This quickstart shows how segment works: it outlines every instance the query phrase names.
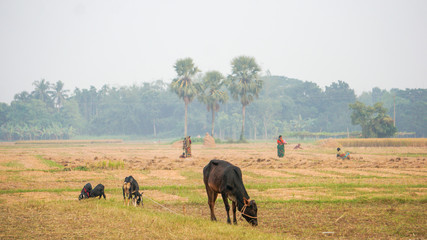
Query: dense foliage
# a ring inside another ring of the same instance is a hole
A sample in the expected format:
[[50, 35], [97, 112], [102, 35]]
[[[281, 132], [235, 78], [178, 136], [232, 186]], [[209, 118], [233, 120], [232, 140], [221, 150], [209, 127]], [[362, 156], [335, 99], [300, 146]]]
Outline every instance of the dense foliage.
[[[53, 85], [46, 80], [34, 81], [34, 91], [17, 93], [11, 104], [0, 103], [0, 139], [5, 140], [65, 139], [80, 135], [102, 135], [117, 136], [130, 135], [146, 139], [176, 138], [181, 137], [184, 131], [184, 103], [170, 88], [170, 84], [160, 81], [116, 88], [112, 88], [106, 85], [98, 89], [92, 86], [88, 89], [75, 88], [72, 94], [63, 89], [63, 83], [59, 81]], [[394, 111], [393, 103], [395, 99], [396, 126], [400, 132], [414, 132], [419, 137], [427, 136], [427, 124], [427, 89], [410, 89], [402, 90], [394, 89], [387, 91], [376, 88], [357, 97], [348, 84], [342, 81], [334, 82], [323, 90], [316, 83], [276, 76], [265, 76], [260, 78], [263, 82], [263, 87], [258, 96], [246, 108], [246, 120], [245, 135], [250, 139], [271, 139], [280, 134], [291, 134], [300, 133], [304, 136], [344, 136], [348, 134], [354, 136], [353, 132], [362, 130], [359, 126], [352, 125], [349, 105], [359, 101], [370, 107], [379, 102], [383, 102], [389, 116], [393, 117]], [[212, 118], [215, 122], [215, 137], [223, 139], [239, 139], [242, 127], [242, 103], [231, 99], [227, 101], [208, 99], [201, 97], [191, 103], [188, 107], [188, 134], [192, 136], [203, 135], [212, 130]], [[193, 79], [197, 83], [203, 83], [204, 74]], [[227, 92], [227, 87], [222, 86], [221, 91]], [[216, 114], [216, 118], [212, 117], [212, 110]]]
[[352, 124], [356, 125], [360, 125], [362, 129], [362, 137], [367, 138], [377, 138], [392, 137], [397, 131], [392, 118], [386, 114], [387, 109], [383, 107], [383, 103], [379, 102], [372, 106], [368, 106], [358, 101], [355, 103], [349, 105], [353, 112], [352, 112], [351, 116]]

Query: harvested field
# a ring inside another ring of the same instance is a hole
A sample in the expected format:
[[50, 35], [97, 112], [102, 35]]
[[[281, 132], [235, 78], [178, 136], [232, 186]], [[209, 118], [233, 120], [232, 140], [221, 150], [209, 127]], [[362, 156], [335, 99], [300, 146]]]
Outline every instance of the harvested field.
[[371, 138], [363, 139], [357, 138], [359, 139], [341, 139], [337, 140], [338, 143], [345, 147], [408, 147], [426, 147], [427, 145], [427, 139], [425, 138]]
[[[181, 150], [177, 146], [159, 144], [90, 142], [77, 144], [63, 143], [0, 144], [0, 239], [27, 239], [40, 238], [47, 239], [70, 238], [121, 239], [125, 238], [154, 239], [316, 239], [330, 238], [351, 239], [424, 239], [427, 235], [427, 183], [427, 149], [423, 147], [345, 147], [351, 154], [351, 160], [336, 160], [334, 141], [323, 144], [304, 144], [302, 150], [294, 150], [289, 146], [283, 159], [276, 156], [276, 146], [272, 143], [227, 144], [193, 145], [193, 158], [180, 159]], [[240, 167], [248, 193], [258, 204], [259, 227], [253, 228], [244, 221], [238, 221], [238, 226], [227, 226], [224, 206], [220, 195], [214, 208], [219, 222], [213, 224], [210, 220], [206, 194], [202, 179], [202, 169], [213, 158], [224, 159]], [[144, 207], [137, 208], [124, 206], [121, 186], [125, 177], [131, 175], [138, 181], [144, 197]], [[99, 183], [104, 184], [107, 200], [90, 199], [78, 201], [78, 196], [82, 188], [88, 181], [94, 186]], [[334, 232], [327, 236], [323, 232]]]

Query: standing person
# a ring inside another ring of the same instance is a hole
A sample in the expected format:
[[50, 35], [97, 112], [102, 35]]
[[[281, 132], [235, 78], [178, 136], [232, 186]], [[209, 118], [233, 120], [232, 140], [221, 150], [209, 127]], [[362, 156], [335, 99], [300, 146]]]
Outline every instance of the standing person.
[[184, 157], [191, 157], [191, 136], [187, 136], [189, 137], [184, 138], [183, 147], [184, 153]]
[[284, 157], [285, 151], [284, 145], [288, 143], [283, 139], [281, 135], [280, 135], [277, 140], [277, 153], [279, 158]]

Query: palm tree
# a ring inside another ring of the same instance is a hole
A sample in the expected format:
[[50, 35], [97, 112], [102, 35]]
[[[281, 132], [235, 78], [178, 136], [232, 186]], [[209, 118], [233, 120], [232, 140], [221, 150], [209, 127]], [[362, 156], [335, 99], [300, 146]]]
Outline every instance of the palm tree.
[[255, 97], [257, 98], [262, 88], [263, 84], [262, 80], [258, 80], [258, 74], [261, 70], [253, 57], [244, 56], [240, 56], [233, 59], [231, 63], [232, 67], [232, 72], [229, 77], [230, 83], [229, 89], [232, 96], [235, 100], [240, 100], [242, 107], [242, 129], [240, 137], [240, 141], [244, 139], [245, 121], [245, 108], [253, 101]]
[[35, 87], [35, 89], [32, 93], [33, 96], [37, 99], [39, 99], [44, 102], [47, 103], [51, 100], [49, 95], [50, 93], [49, 88], [50, 90], [50, 83], [44, 79], [39, 80], [41, 81], [34, 81], [33, 84]]
[[207, 110], [212, 112], [212, 121], [211, 136], [214, 137], [214, 132], [215, 112], [219, 111], [220, 107], [219, 103], [223, 103], [227, 102], [228, 98], [228, 94], [222, 88], [225, 83], [225, 78], [220, 72], [216, 71], [211, 71], [206, 73], [201, 84], [199, 85], [200, 89], [199, 101], [200, 101], [207, 105]]
[[192, 78], [200, 71], [194, 64], [192, 58], [187, 58], [183, 59], [178, 59], [174, 66], [175, 70], [177, 73], [177, 78], [173, 79], [171, 86], [171, 90], [177, 94], [179, 98], [182, 98], [185, 104], [185, 122], [184, 135], [187, 136], [187, 121], [188, 105], [194, 98], [198, 92], [196, 87], [193, 83]]
[[59, 110], [63, 105], [65, 101], [66, 98], [68, 97], [67, 92], [69, 92], [69, 90], [63, 90], [64, 84], [63, 82], [59, 80], [54, 84], [53, 85], [53, 99], [55, 102], [55, 109], [56, 107], [59, 112]]
[[14, 96], [14, 100], [17, 101], [27, 102], [29, 101], [31, 97], [29, 93], [27, 91], [23, 91], [23, 92], [15, 94]]

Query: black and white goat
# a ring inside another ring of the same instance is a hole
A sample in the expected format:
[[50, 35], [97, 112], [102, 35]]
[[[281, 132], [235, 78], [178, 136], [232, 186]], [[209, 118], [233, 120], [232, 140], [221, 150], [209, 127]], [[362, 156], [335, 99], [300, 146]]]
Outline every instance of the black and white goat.
[[137, 182], [132, 176], [129, 176], [125, 178], [122, 189], [123, 190], [124, 204], [129, 206], [129, 202], [131, 198], [132, 200], [132, 204], [135, 206], [143, 206], [143, 203], [142, 192], [139, 192], [139, 186]]

